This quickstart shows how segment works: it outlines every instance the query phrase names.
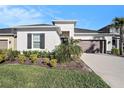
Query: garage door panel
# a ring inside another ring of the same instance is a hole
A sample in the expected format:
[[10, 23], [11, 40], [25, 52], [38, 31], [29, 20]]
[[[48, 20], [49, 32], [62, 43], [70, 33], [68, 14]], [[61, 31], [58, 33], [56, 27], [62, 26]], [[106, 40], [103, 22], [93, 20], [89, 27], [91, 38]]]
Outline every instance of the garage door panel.
[[7, 49], [8, 47], [8, 41], [6, 40], [0, 40], [0, 49]]
[[79, 44], [83, 50], [84, 52], [91, 53], [99, 53], [100, 51], [100, 41], [91, 40], [93, 41], [89, 40], [83, 40], [85, 41], [81, 40], [79, 43]]

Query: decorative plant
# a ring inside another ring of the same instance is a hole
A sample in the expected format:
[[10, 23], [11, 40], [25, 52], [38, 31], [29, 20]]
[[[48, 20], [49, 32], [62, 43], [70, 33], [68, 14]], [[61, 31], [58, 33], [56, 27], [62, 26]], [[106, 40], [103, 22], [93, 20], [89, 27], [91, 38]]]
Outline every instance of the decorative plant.
[[31, 54], [30, 57], [30, 59], [32, 63], [36, 63], [37, 61], [37, 57], [38, 59], [37, 54]]
[[14, 61], [16, 57], [19, 57], [17, 56], [21, 53], [19, 51], [10, 49], [6, 51], [6, 59], [12, 61]]
[[26, 57], [30, 57], [30, 56], [32, 53], [32, 51], [23, 51], [23, 53]]
[[19, 63], [22, 64], [26, 61], [26, 56], [23, 54], [19, 54], [18, 57]]
[[55, 57], [55, 52], [50, 52], [49, 54], [49, 58], [52, 59], [56, 58]]
[[56, 47], [55, 51], [54, 49], [55, 56], [59, 62], [67, 62], [71, 61], [71, 59], [80, 57], [82, 52], [83, 52], [81, 48], [78, 44], [78, 40], [74, 40], [71, 38], [72, 39], [67, 39], [66, 42], [63, 43]]
[[0, 53], [0, 63], [4, 61], [5, 59], [5, 55], [2, 53]]
[[41, 52], [39, 51], [31, 51], [33, 52], [30, 54], [34, 54], [38, 56], [36, 57], [41, 57]]
[[119, 53], [119, 49], [115, 48], [112, 48], [112, 54], [117, 55], [121, 54]]
[[56, 67], [57, 65], [57, 59], [51, 59], [49, 64], [50, 64], [51, 67]]
[[42, 55], [43, 58], [49, 58], [50, 54], [50, 52], [43, 51], [41, 55]]
[[46, 65], [50, 63], [50, 59], [48, 58], [43, 58], [44, 65], [45, 63]]

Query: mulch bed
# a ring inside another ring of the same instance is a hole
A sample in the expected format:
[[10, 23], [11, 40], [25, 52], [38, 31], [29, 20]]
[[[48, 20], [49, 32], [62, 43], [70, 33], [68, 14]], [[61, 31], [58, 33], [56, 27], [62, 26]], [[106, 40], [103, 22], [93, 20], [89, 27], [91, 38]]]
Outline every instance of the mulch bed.
[[75, 70], [83, 71], [88, 72], [92, 72], [92, 69], [85, 64], [81, 59], [76, 59], [78, 60], [74, 60], [68, 63], [59, 64], [57, 65], [57, 69], [62, 69]]
[[[64, 63], [57, 63], [57, 65], [56, 69], [61, 70], [76, 70], [86, 72], [92, 72], [92, 69], [85, 64], [81, 59], [78, 59], [74, 60], [70, 61], [72, 62]], [[27, 57], [27, 59], [24, 64], [27, 65], [34, 65], [48, 68], [52, 68], [51, 67], [43, 63], [43, 59], [42, 58], [38, 58], [37, 63], [33, 64]], [[19, 64], [18, 60], [17, 59], [13, 61], [8, 61], [1, 63], [4, 64]]]

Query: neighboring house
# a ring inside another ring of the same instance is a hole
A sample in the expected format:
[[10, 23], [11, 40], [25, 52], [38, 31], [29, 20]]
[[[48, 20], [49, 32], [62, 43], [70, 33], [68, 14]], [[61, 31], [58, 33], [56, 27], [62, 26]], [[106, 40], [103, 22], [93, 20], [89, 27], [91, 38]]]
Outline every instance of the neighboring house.
[[119, 49], [119, 43], [120, 37], [120, 33], [119, 29], [115, 29], [114, 27], [111, 27], [111, 25], [108, 25], [98, 30], [100, 32], [98, 33], [103, 33], [112, 34], [112, 48], [116, 48]]
[[[20, 51], [29, 50], [39, 50], [52, 51], [57, 45], [61, 44], [62, 40], [66, 37], [68, 37], [80, 40], [79, 44], [82, 48], [84, 52], [93, 53], [104, 53], [111, 52], [111, 50], [114, 44], [113, 43], [114, 38], [118, 37], [119, 36], [114, 33], [108, 33], [109, 31], [110, 29], [106, 30], [102, 29], [99, 30], [99, 31], [84, 29], [80, 28], [76, 28], [76, 21], [74, 20], [54, 20], [51, 25], [49, 24], [44, 24], [26, 25], [18, 26], [10, 28], [4, 29], [0, 29], [0, 49], [9, 48], [16, 49]], [[118, 46], [117, 43], [116, 45]]]

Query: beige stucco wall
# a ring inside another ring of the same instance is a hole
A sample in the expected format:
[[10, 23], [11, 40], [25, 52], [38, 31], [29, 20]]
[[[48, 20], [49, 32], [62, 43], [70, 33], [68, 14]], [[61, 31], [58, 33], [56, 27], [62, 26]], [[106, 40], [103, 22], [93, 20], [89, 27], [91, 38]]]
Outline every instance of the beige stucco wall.
[[0, 36], [0, 40], [5, 39], [3, 40], [8, 40], [8, 49], [13, 48], [11, 49], [16, 50], [16, 38], [13, 37], [15, 36]]

